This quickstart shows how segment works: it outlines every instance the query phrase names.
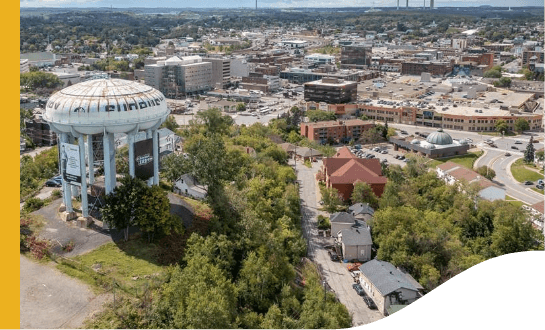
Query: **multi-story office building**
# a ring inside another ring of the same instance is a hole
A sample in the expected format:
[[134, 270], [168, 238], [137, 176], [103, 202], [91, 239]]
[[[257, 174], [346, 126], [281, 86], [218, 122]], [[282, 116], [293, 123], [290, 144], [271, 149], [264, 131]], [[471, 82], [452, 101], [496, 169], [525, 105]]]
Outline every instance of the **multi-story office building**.
[[349, 82], [336, 78], [323, 78], [319, 81], [309, 82], [304, 84], [304, 97], [305, 101], [310, 101], [332, 103], [346, 103], [358, 100], [357, 99], [357, 83], [353, 82]]
[[364, 67], [370, 65], [371, 61], [372, 53], [372, 47], [366, 45], [356, 44], [351, 45], [346, 45], [341, 47], [341, 68], [353, 68], [360, 69]]
[[46, 122], [41, 119], [34, 119], [32, 120], [25, 120], [25, 130], [27, 134], [34, 144], [40, 146], [51, 146], [56, 145], [57, 141], [57, 137], [55, 133], [51, 129], [50, 125]]
[[199, 94], [212, 89], [214, 85], [212, 82], [212, 62], [203, 62], [201, 57], [197, 56], [191, 56], [179, 58], [175, 56], [163, 61], [159, 61], [155, 64], [145, 65], [145, 83], [159, 90], [168, 98], [172, 98], [176, 99], [188, 95], [192, 95]]
[[203, 58], [202, 61], [204, 62], [208, 62], [212, 63], [212, 82], [217, 89], [223, 89], [227, 88], [230, 84], [231, 70], [231, 59], [225, 58]]
[[542, 51], [524, 51], [522, 54], [522, 65], [524, 66], [529, 64], [531, 59], [535, 57], [536, 58], [532, 60], [536, 63], [544, 63], [544, 57], [545, 53]]
[[265, 75], [257, 73], [250, 73], [250, 77], [243, 77], [241, 82], [240, 87], [247, 90], [257, 90], [261, 91], [265, 93], [269, 93], [277, 91], [281, 88], [280, 77], [276, 76]]
[[429, 73], [433, 75], [443, 75], [452, 71], [452, 64], [449, 62], [430, 62], [426, 61], [424, 62], [403, 62], [401, 72], [404, 75], [420, 75], [424, 72]]
[[357, 140], [363, 132], [375, 126], [371, 121], [365, 121], [358, 119], [351, 119], [353, 120], [335, 121], [327, 121], [312, 123], [301, 123], [301, 135], [306, 137], [312, 141], [316, 141], [320, 143], [326, 143], [330, 141], [339, 142], [348, 142], [352, 139]]
[[309, 64], [317, 65], [328, 64], [335, 64], [335, 56], [323, 54], [312, 54], [304, 56], [304, 60]]

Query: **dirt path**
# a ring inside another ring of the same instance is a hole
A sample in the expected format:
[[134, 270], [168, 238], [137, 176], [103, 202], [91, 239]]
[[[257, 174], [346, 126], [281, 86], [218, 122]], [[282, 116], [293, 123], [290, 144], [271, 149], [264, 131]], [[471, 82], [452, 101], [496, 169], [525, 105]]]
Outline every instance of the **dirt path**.
[[85, 319], [101, 310], [103, 304], [111, 299], [111, 295], [107, 294], [95, 295], [87, 285], [62, 273], [57, 270], [46, 265], [38, 264], [21, 255], [20, 260], [20, 329], [59, 328], [81, 328]]

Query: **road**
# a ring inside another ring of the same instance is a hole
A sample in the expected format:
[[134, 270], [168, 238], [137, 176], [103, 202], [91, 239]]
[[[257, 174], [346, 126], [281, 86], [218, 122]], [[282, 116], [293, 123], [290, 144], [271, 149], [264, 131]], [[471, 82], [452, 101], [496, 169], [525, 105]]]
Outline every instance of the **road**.
[[111, 300], [111, 294], [95, 295], [87, 285], [48, 266], [30, 261], [25, 256], [20, 256], [20, 328], [38, 329], [43, 328], [81, 328], [85, 319], [101, 310], [104, 303]]
[[[331, 237], [326, 238], [318, 235], [316, 215], [321, 214], [330, 215], [317, 209], [319, 192], [315, 180], [315, 176], [322, 164], [321, 162], [313, 163], [313, 168], [309, 168], [300, 162], [296, 164], [297, 177], [300, 184], [301, 209], [303, 217], [302, 222], [303, 234], [308, 243], [308, 257], [318, 265], [327, 284], [336, 295], [340, 302], [345, 305], [352, 316], [353, 327], [367, 324], [384, 318], [377, 310], [370, 310], [363, 301], [362, 297], [358, 295], [352, 287], [353, 280], [348, 271], [345, 264], [331, 261], [326, 251], [322, 246], [334, 243]], [[290, 160], [290, 164], [294, 165], [293, 160]]]

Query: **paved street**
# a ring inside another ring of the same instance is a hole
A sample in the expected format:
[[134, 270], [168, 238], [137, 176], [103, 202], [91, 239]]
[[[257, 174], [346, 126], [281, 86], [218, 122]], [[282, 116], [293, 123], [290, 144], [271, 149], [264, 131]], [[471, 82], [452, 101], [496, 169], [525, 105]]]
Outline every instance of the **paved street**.
[[43, 328], [78, 328], [83, 326], [83, 321], [89, 316], [102, 309], [102, 305], [111, 299], [111, 294], [95, 295], [87, 285], [50, 267], [30, 261], [26, 257], [20, 256], [20, 328], [38, 329]]
[[[314, 163], [312, 168], [308, 168], [300, 162], [297, 163], [297, 177], [300, 184], [300, 188], [301, 208], [303, 216], [303, 233], [308, 243], [308, 257], [319, 265], [326, 281], [341, 303], [345, 305], [352, 316], [353, 320], [353, 326], [358, 326], [370, 323], [378, 320], [384, 317], [376, 310], [370, 310], [363, 301], [362, 297], [358, 295], [352, 287], [353, 281], [344, 263], [336, 262], [331, 261], [326, 250], [322, 246], [334, 243], [331, 237], [326, 238], [318, 236], [317, 223], [316, 215], [320, 214], [329, 215], [318, 210], [318, 197], [319, 193], [315, 180], [315, 176], [321, 166], [322, 161]], [[293, 160], [290, 160], [290, 164], [293, 165]]]

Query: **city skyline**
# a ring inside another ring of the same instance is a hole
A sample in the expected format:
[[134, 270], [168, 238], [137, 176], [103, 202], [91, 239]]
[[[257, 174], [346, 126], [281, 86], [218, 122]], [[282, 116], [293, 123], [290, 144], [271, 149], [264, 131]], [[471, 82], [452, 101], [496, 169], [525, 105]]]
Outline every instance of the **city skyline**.
[[[126, 8], [241, 8], [255, 8], [255, 0], [235, 1], [230, 1], [226, 0], [220, 1], [209, 0], [199, 1], [188, 1], [170, 0], [162, 1], [159, 7], [155, 1], [147, 0], [134, 1], [132, 0], [22, 0], [20, 3], [21, 8], [51, 8], [55, 7], [64, 8], [98, 8], [103, 7]], [[397, 0], [384, 0], [380, 1], [366, 0], [349, 0], [340, 2], [327, 0], [261, 0], [257, 2], [259, 8], [332, 8], [355, 7], [397, 7]], [[475, 7], [487, 5], [495, 7], [518, 7], [535, 6], [542, 7], [544, 3], [540, 0], [497, 0], [499, 1], [485, 0], [477, 1], [469, 0], [465, 1], [461, 0], [457, 1], [435, 0], [435, 7]], [[409, 8], [421, 8], [424, 4], [429, 7], [430, 0], [424, 1], [413, 0], [409, 2]], [[405, 1], [400, 1], [400, 8], [405, 8]]]

